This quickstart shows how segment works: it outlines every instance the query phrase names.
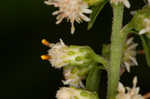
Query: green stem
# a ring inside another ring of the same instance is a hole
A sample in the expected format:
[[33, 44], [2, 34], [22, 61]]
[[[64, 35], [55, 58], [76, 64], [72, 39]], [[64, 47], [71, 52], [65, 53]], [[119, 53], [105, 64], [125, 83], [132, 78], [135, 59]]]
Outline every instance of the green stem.
[[117, 91], [118, 84], [119, 80], [120, 76], [119, 78], [120, 70], [120, 64], [122, 51], [121, 40], [122, 42], [121, 38], [121, 34], [120, 31], [122, 26], [123, 14], [123, 5], [121, 4], [117, 4], [119, 5], [113, 5], [113, 24], [112, 29], [111, 44], [111, 49], [110, 66], [108, 70], [108, 82], [107, 99], [115, 99]]

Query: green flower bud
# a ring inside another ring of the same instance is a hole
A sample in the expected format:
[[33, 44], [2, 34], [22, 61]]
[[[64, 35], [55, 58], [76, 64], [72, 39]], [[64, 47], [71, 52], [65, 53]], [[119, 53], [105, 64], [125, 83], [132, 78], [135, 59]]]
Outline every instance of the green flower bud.
[[91, 66], [84, 67], [82, 66], [83, 67], [75, 66], [77, 67], [73, 66], [66, 66], [65, 68], [64, 66], [63, 72], [65, 80], [62, 82], [66, 85], [68, 85], [73, 86], [77, 88], [81, 87], [84, 88], [84, 86], [82, 82], [82, 79], [83, 81], [86, 77], [91, 67]]
[[146, 35], [150, 35], [150, 6], [148, 5], [146, 6], [142, 9], [138, 11], [137, 11], [132, 20], [133, 21], [131, 21], [134, 27], [138, 32], [139, 30], [139, 34], [145, 34], [146, 32]]
[[64, 87], [60, 88], [57, 92], [56, 97], [58, 99], [99, 99], [97, 94], [96, 93], [81, 89], [79, 89], [71, 87]]
[[60, 68], [66, 66], [86, 66], [94, 62], [93, 54], [94, 56], [95, 54], [91, 48], [87, 46], [77, 46], [73, 45], [69, 46], [65, 45], [61, 39], [60, 42], [59, 42], [55, 44], [50, 44], [51, 49], [48, 52], [48, 56], [49, 54], [50, 58], [49, 60], [53, 67], [58, 68]]

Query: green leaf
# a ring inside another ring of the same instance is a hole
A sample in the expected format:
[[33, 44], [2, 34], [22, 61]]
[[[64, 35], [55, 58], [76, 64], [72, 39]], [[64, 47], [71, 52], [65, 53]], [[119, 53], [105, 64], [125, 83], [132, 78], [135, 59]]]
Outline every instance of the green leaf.
[[90, 91], [94, 91], [98, 92], [99, 88], [100, 81], [101, 77], [101, 72], [99, 67], [98, 66], [94, 66], [90, 71], [86, 80], [86, 89]]
[[88, 24], [88, 30], [90, 30], [92, 28], [95, 21], [98, 15], [101, 11], [104, 6], [108, 1], [108, 0], [103, 1], [105, 2], [101, 2], [93, 6], [92, 7], [92, 11], [94, 11], [90, 14], [90, 18], [91, 20]]
[[147, 63], [147, 64], [150, 68], [150, 39], [149, 38], [145, 36], [141, 36], [141, 38], [143, 45], [145, 55]]

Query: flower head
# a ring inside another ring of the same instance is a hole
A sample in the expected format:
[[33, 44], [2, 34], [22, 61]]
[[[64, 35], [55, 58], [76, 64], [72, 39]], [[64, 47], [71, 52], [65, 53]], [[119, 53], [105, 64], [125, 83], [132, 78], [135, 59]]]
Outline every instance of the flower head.
[[81, 88], [80, 87], [84, 88], [84, 86], [82, 82], [83, 79], [85, 79], [90, 68], [90, 66], [86, 67], [80, 67], [76, 66], [75, 68], [75, 66], [71, 66], [70, 68], [70, 66], [66, 66], [65, 68], [64, 66], [64, 71], [63, 72], [65, 80], [62, 82], [66, 85], [68, 85], [73, 86], [77, 88]]
[[44, 57], [41, 59], [47, 58], [44, 60], [48, 59], [53, 67], [58, 68], [60, 68], [66, 66], [87, 66], [92, 62], [94, 62], [94, 58], [92, 58], [93, 56], [91, 55], [95, 54], [91, 48], [87, 46], [77, 46], [73, 45], [69, 46], [65, 45], [63, 41], [60, 38], [60, 42], [56, 43], [57, 44], [52, 43], [48, 45], [51, 48], [48, 51], [48, 56], [51, 58]]
[[57, 21], [56, 24], [62, 23], [60, 22], [64, 19], [66, 19], [71, 22], [71, 33], [73, 34], [75, 32], [75, 28], [74, 25], [75, 21], [79, 23], [83, 22], [81, 21], [83, 20], [87, 22], [91, 20], [84, 14], [88, 14], [92, 13], [92, 10], [88, 9], [88, 3], [87, 3], [82, 0], [49, 0], [44, 2], [48, 5], [55, 5], [53, 6], [58, 7], [59, 10], [54, 12], [53, 11], [53, 15], [59, 15], [56, 17]]
[[72, 87], [64, 87], [60, 88], [57, 92], [56, 97], [58, 99], [98, 99], [98, 95], [97, 94], [86, 90], [74, 88]]
[[139, 33], [140, 35], [145, 34], [150, 37], [150, 12], [149, 14], [150, 10], [150, 6], [148, 5], [144, 6], [141, 10], [135, 12], [137, 13], [134, 14], [134, 16], [131, 22], [132, 22], [133, 25], [136, 30], [140, 32]]
[[124, 4], [125, 7], [130, 8], [130, 4], [128, 0], [110, 0], [110, 3], [117, 5], [120, 3]]
[[135, 65], [139, 65], [138, 64], [136, 60], [136, 51], [137, 43], [135, 43], [133, 42], [133, 38], [128, 38], [125, 43], [123, 51], [122, 62], [121, 66], [126, 68], [127, 71], [130, 72], [130, 67]]
[[142, 35], [140, 34], [150, 33], [150, 18], [145, 18], [143, 22], [144, 28], [141, 30], [140, 30], [139, 34]]
[[145, 98], [141, 95], [139, 93], [140, 88], [138, 87], [136, 87], [137, 81], [137, 77], [134, 77], [133, 82], [133, 87], [132, 88], [126, 87], [125, 88], [121, 82], [120, 81], [118, 88], [118, 93], [116, 97], [116, 99], [143, 99]]

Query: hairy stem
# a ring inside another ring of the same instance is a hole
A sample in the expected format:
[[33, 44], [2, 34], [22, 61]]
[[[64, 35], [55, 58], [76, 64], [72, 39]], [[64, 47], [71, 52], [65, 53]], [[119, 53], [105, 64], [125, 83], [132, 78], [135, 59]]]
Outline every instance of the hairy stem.
[[122, 50], [121, 35], [120, 31], [122, 26], [123, 14], [123, 5], [121, 4], [117, 4], [119, 5], [112, 5], [113, 7], [113, 24], [112, 29], [111, 44], [111, 49], [110, 66], [108, 70], [108, 82], [107, 99], [115, 99], [117, 91], [118, 84], [120, 71], [120, 65]]

